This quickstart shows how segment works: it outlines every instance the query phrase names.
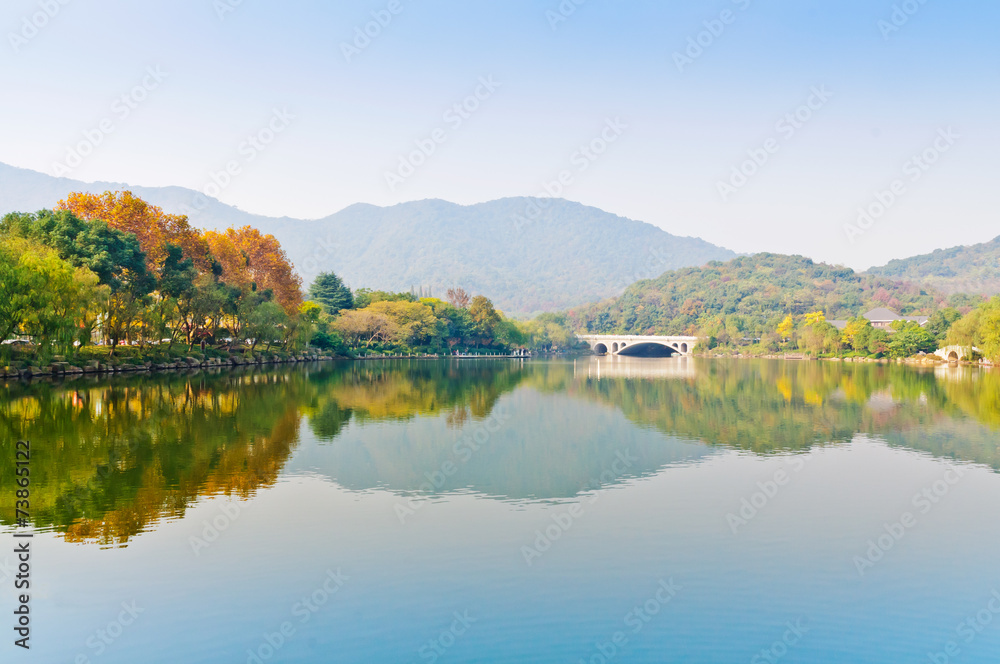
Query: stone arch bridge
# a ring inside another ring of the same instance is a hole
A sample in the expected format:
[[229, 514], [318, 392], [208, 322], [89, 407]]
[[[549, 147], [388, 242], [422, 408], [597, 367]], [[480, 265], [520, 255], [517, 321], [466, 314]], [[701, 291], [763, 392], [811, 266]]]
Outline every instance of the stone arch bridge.
[[955, 345], [950, 345], [937, 350], [934, 354], [942, 359], [949, 362], [966, 361], [971, 360], [976, 353], [981, 354], [981, 349], [974, 347], [966, 347]]
[[653, 348], [658, 348], [666, 349], [670, 355], [676, 355], [690, 356], [698, 342], [698, 337], [688, 336], [629, 335], [628, 335], [577, 335], [578, 338], [588, 343], [593, 351], [598, 354], [621, 355], [641, 355]]

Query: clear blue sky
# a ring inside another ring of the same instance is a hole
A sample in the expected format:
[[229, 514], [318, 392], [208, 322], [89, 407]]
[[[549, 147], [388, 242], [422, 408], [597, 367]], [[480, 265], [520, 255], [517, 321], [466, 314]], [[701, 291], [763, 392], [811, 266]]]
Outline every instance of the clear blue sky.
[[[997, 235], [997, 156], [1000, 152], [1000, 4], [992, 0], [754, 0], [690, 2], [587, 0], [556, 24], [560, 0], [345, 2], [245, 0], [221, 13], [222, 0], [67, 0], [8, 0], [2, 7], [0, 161], [53, 174], [69, 149], [104, 126], [113, 128], [68, 177], [202, 188], [232, 160], [240, 171], [216, 197], [254, 213], [320, 217], [359, 201], [381, 205], [439, 197], [464, 204], [543, 191], [543, 184], [568, 171], [562, 196], [742, 251], [774, 250], [860, 267], [948, 245], [987, 240]], [[392, 190], [384, 175], [437, 128], [444, 139], [424, 163]], [[844, 228], [898, 178], [901, 188], [884, 214], [851, 241]], [[341, 46], [390, 4], [399, 12], [348, 62]], [[724, 201], [718, 187], [748, 155], [771, 147], [767, 161]], [[593, 162], [575, 153], [616, 118], [626, 126]], [[243, 141], [268, 126], [277, 107], [295, 116], [261, 152]], [[476, 90], [481, 76], [499, 83], [466, 118], [444, 113]], [[777, 123], [808, 101], [813, 87], [831, 91], [797, 128]], [[703, 33], [703, 52], [679, 68], [674, 56], [706, 30], [705, 20], [718, 34]], [[35, 33], [23, 23], [43, 9], [55, 14]], [[126, 117], [120, 97], [146, 82]], [[937, 163], [915, 168], [907, 159], [927, 150]], [[959, 135], [934, 147], [940, 128]], [[895, 5], [909, 5], [890, 32]], [[145, 74], [149, 66], [167, 73], [161, 82]]]

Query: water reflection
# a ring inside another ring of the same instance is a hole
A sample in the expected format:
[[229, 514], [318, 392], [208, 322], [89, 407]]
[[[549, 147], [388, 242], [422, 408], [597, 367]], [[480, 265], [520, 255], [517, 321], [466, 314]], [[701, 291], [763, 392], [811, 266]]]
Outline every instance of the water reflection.
[[[1000, 374], [978, 370], [816, 362], [723, 361], [686, 359], [586, 358], [568, 362], [478, 362], [412, 361], [344, 363], [304, 367], [149, 376], [85, 377], [65, 382], [13, 383], [0, 387], [0, 453], [11, 459], [14, 440], [32, 440], [32, 516], [37, 526], [62, 532], [67, 540], [119, 546], [166, 518], [179, 518], [198, 496], [224, 494], [246, 497], [274, 483], [282, 472], [314, 472], [353, 490], [385, 489], [403, 494], [471, 491], [501, 499], [544, 500], [565, 498], [657, 472], [669, 464], [696, 460], [725, 447], [761, 454], [806, 450], [815, 445], [846, 443], [862, 433], [929, 454], [999, 467]], [[0, 475], [0, 523], [13, 523], [13, 476]]]

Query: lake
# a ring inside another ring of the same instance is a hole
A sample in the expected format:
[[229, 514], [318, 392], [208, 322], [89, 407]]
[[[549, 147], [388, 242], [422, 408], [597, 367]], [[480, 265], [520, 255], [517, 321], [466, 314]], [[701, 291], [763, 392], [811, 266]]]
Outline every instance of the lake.
[[[102, 663], [441, 662], [851, 662], [998, 662], [1000, 654], [1000, 428], [1000, 373], [968, 368], [754, 360], [586, 358], [571, 360], [419, 360], [373, 361], [0, 384], [0, 524], [0, 608], [6, 617], [3, 661]], [[16, 440], [31, 441], [31, 651], [13, 647], [15, 494], [14, 463]]]

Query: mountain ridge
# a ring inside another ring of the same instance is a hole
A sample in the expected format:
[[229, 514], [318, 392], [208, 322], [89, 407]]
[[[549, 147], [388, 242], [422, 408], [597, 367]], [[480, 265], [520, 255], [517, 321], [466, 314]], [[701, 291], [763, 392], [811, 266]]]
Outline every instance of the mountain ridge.
[[522, 315], [569, 308], [617, 295], [636, 280], [654, 277], [667, 270], [734, 258], [737, 253], [697, 238], [674, 235], [654, 225], [562, 199], [512, 197], [465, 205], [439, 199], [403, 202], [385, 207], [359, 202], [324, 217], [310, 220], [252, 214], [183, 187], [145, 187], [113, 182], [82, 182], [0, 164], [0, 213], [50, 208], [72, 191], [98, 192], [125, 189], [168, 212], [188, 215], [192, 225], [207, 230], [221, 230], [230, 226], [252, 225], [277, 237], [307, 285], [321, 271], [334, 271], [352, 286], [402, 291], [416, 286], [440, 296], [451, 286], [487, 295], [505, 312]]
[[969, 245], [962, 245], [936, 250], [929, 253], [890, 261], [886, 265], [869, 268], [869, 274], [914, 282], [950, 294], [962, 292], [987, 295], [1000, 294], [1000, 235], [990, 241]]

